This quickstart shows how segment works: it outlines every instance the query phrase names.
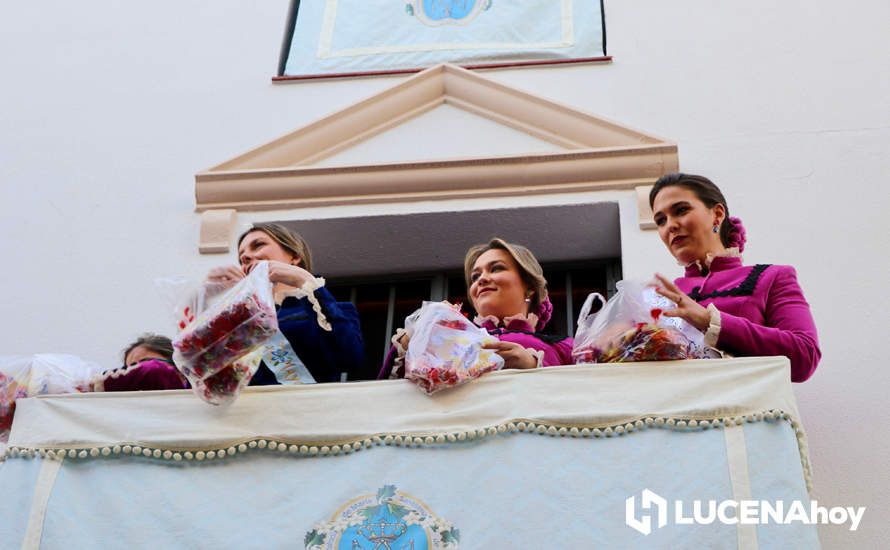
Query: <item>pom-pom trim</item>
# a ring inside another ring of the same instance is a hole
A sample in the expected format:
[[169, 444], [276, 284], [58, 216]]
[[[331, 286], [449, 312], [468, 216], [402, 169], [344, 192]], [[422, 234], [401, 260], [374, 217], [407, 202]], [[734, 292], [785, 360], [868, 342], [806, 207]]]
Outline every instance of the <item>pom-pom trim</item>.
[[234, 442], [221, 447], [199, 448], [162, 448], [128, 444], [66, 448], [40, 448], [11, 446], [0, 457], [0, 461], [9, 458], [33, 458], [37, 456], [50, 460], [67, 458], [76, 460], [111, 458], [128, 455], [152, 460], [182, 462], [225, 459], [259, 451], [285, 453], [299, 457], [336, 456], [347, 454], [376, 446], [431, 447], [512, 435], [521, 432], [549, 437], [588, 438], [598, 439], [620, 437], [647, 429], [665, 429], [684, 432], [719, 429], [725, 426], [740, 426], [745, 423], [788, 421], [796, 436], [807, 489], [812, 492], [812, 473], [803, 426], [788, 413], [781, 410], [770, 409], [743, 415], [720, 417], [682, 417], [644, 416], [612, 424], [594, 425], [575, 425], [517, 419], [494, 425], [464, 431], [433, 433], [397, 433], [379, 434], [345, 441], [311, 442], [262, 438]]

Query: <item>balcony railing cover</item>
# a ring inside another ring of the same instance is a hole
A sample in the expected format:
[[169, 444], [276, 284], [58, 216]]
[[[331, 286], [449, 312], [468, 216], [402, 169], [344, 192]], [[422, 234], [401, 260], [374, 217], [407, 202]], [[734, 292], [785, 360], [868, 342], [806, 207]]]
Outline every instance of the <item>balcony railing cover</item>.
[[[818, 544], [814, 527], [807, 525], [658, 525], [655, 512], [639, 510], [645, 488], [670, 501], [686, 501], [685, 516], [692, 515], [692, 500], [807, 500], [811, 476], [806, 441], [783, 357], [560, 367], [493, 373], [468, 385], [427, 397], [406, 380], [249, 389], [229, 408], [210, 407], [186, 391], [43, 396], [19, 401], [6, 460], [0, 464], [0, 539], [5, 545], [53, 547], [126, 545], [255, 547], [374, 548], [382, 539], [396, 546], [464, 548], [634, 546], [756, 547]], [[626, 499], [636, 497], [636, 514], [651, 513], [652, 534], [644, 535], [626, 524]]]

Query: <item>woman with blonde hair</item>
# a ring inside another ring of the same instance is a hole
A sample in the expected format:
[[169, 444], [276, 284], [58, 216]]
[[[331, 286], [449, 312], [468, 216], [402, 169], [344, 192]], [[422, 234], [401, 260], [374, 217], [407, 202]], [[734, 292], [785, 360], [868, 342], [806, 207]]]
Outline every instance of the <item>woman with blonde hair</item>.
[[[504, 368], [526, 369], [571, 364], [572, 338], [547, 335], [540, 332], [551, 318], [552, 309], [542, 268], [532, 252], [524, 246], [508, 242], [500, 238], [493, 238], [489, 242], [471, 247], [466, 254], [464, 265], [468, 297], [478, 314], [473, 321], [500, 341], [487, 347], [495, 350], [505, 360]], [[404, 357], [410, 335], [403, 328], [392, 338], [393, 345], [377, 378], [396, 378], [404, 376]]]
[[[267, 261], [277, 309], [279, 329], [284, 338], [276, 349], [266, 355], [263, 362], [251, 381], [251, 385], [267, 385], [281, 383], [282, 371], [298, 373], [294, 379], [302, 383], [340, 381], [343, 374], [361, 367], [364, 353], [357, 309], [352, 303], [338, 302], [324, 286], [325, 280], [312, 274], [312, 259], [309, 247], [299, 234], [280, 224], [258, 223], [243, 233], [238, 240], [238, 266], [226, 266], [213, 269], [208, 275], [208, 281], [229, 284], [234, 284], [245, 276], [261, 261]], [[268, 362], [285, 361], [290, 366], [270, 370]], [[293, 362], [301, 362], [305, 369], [294, 370]]]

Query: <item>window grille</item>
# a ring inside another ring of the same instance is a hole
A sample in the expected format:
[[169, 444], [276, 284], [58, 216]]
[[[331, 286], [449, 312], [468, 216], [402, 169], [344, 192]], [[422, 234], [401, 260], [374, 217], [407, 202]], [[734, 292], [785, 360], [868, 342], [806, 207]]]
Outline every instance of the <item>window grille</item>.
[[[476, 314], [467, 298], [462, 270], [403, 275], [396, 277], [351, 277], [347, 279], [329, 279], [327, 286], [338, 301], [349, 301], [355, 304], [359, 313], [365, 350], [364, 362], [349, 373], [348, 380], [366, 380], [375, 378], [390, 347], [390, 339], [396, 329], [403, 326], [405, 318], [418, 308], [424, 300], [439, 301], [446, 299], [453, 303], [460, 302], [472, 318]], [[543, 333], [558, 335], [573, 335], [580, 308], [589, 293], [598, 292], [608, 297], [614, 293], [616, 282], [621, 279], [620, 259], [550, 264], [543, 264], [554, 315]]]

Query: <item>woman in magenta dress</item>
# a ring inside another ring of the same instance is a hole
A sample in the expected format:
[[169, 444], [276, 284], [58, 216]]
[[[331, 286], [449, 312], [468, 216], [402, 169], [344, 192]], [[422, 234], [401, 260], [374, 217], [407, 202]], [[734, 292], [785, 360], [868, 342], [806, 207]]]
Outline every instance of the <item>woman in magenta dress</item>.
[[734, 356], [786, 356], [791, 362], [791, 381], [803, 382], [813, 374], [821, 357], [816, 328], [809, 306], [798, 283], [794, 268], [786, 265], [743, 265], [741, 256], [745, 243], [745, 232], [740, 220], [729, 215], [726, 199], [714, 183], [702, 176], [674, 173], [659, 178], [650, 193], [649, 200], [660, 237], [670, 252], [685, 269], [685, 275], [672, 282], [661, 274], [655, 275], [660, 282], [659, 293], [677, 303], [677, 308], [663, 314], [681, 317], [704, 332], [706, 344]]
[[[548, 297], [546, 280], [539, 262], [526, 247], [495, 238], [488, 242], [470, 248], [465, 258], [465, 276], [469, 298], [479, 315], [473, 321], [500, 341], [489, 346], [504, 358], [504, 368], [526, 369], [571, 364], [572, 339], [539, 333], [549, 320], [552, 312], [552, 305]], [[410, 335], [400, 328], [393, 338], [393, 345], [377, 378], [398, 378], [404, 376], [404, 357]]]

